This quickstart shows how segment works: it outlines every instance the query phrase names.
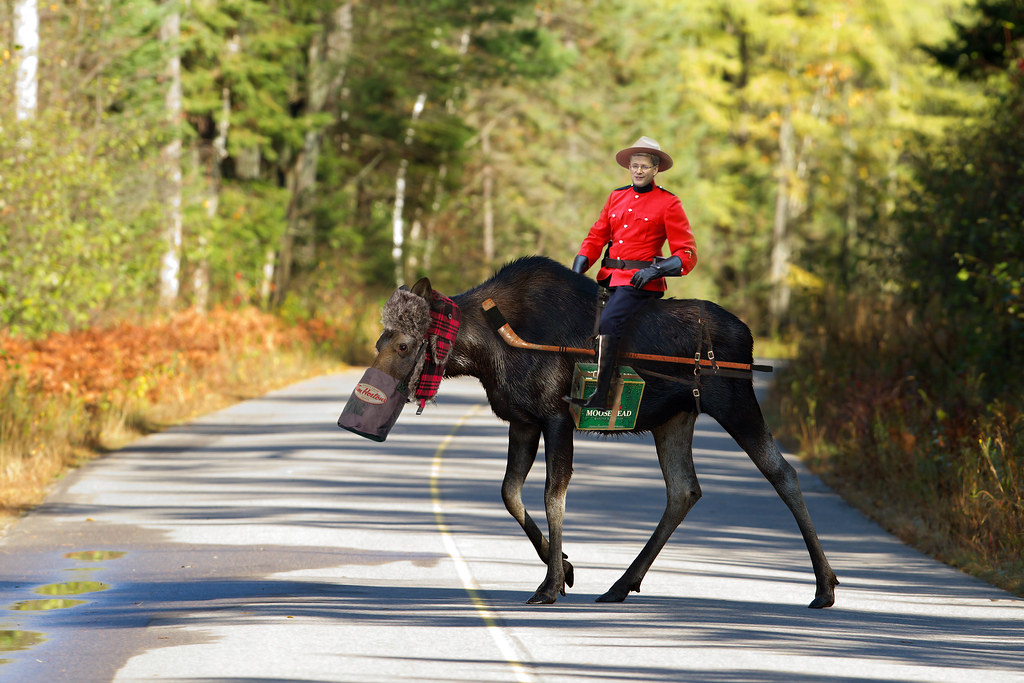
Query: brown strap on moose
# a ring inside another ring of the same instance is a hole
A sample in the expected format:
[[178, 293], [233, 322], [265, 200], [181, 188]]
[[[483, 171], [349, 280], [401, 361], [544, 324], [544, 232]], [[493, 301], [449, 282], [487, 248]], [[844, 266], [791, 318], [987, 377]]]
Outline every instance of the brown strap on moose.
[[[481, 304], [485, 317], [489, 324], [507, 344], [513, 347], [532, 350], [595, 356], [595, 350], [576, 347], [538, 344], [523, 340], [511, 327], [492, 299], [488, 298]], [[701, 359], [698, 363], [706, 368], [716, 366], [748, 373], [754, 371], [773, 372], [772, 366], [759, 364], [716, 361]], [[619, 357], [679, 364], [694, 364], [695, 360], [689, 357], [671, 356], [630, 352], [621, 352]]]

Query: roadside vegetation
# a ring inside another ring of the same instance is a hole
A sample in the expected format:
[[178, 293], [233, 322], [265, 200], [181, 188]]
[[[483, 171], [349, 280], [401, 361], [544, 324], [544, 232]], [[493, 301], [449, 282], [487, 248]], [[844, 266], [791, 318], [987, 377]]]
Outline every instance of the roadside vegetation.
[[[934, 349], [935, 327], [914, 324], [915, 316], [904, 309], [870, 310], [862, 303], [831, 299], [827, 315], [834, 328], [804, 340], [797, 357], [778, 373], [776, 402], [781, 438], [798, 451], [808, 466], [845, 499], [903, 541], [970, 574], [1024, 597], [1024, 408], [1020, 395], [1020, 366], [1011, 371], [1001, 360], [993, 366], [954, 367]], [[1005, 386], [993, 396], [988, 392], [993, 380]]]
[[191, 309], [142, 323], [125, 322], [68, 333], [55, 333], [37, 341], [0, 335], [0, 528], [40, 501], [56, 479], [75, 466], [124, 445], [138, 437], [241, 400], [255, 397], [286, 384], [343, 367], [344, 362], [363, 362], [371, 350], [365, 318], [355, 310], [347, 320], [333, 323], [310, 319], [288, 320], [249, 307], [232, 310], [218, 308], [206, 313]]

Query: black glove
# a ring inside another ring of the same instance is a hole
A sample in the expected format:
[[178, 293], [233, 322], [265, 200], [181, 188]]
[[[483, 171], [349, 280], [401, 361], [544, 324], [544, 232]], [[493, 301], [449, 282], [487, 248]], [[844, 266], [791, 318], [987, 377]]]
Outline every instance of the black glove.
[[682, 273], [682, 259], [678, 256], [672, 255], [634, 273], [631, 279], [630, 284], [635, 288], [640, 289], [653, 280], [669, 276], [680, 276]]
[[572, 267], [572, 272], [583, 274], [589, 267], [589, 262], [587, 257], [581, 254], [575, 257]]

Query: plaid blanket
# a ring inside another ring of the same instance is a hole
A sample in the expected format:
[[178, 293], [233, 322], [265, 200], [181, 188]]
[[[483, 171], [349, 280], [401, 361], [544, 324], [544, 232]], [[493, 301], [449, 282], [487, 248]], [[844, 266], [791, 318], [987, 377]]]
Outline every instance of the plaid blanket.
[[[438, 390], [451, 349], [460, 325], [461, 309], [451, 300], [434, 290], [433, 295], [434, 303], [430, 311], [431, 321], [427, 333], [427, 349], [422, 374], [415, 390], [414, 396], [420, 403], [416, 414], [421, 414], [427, 401], [433, 399]], [[435, 306], [441, 310], [435, 311]]]

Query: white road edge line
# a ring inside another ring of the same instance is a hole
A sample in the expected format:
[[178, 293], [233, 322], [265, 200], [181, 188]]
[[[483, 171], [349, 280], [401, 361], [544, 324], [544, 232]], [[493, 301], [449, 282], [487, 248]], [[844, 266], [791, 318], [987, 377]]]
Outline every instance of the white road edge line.
[[430, 489], [435, 522], [446, 550], [452, 560], [461, 582], [473, 605], [506, 662], [514, 672], [516, 681], [520, 683], [533, 683], [537, 680], [522, 662], [513, 641], [502, 629], [499, 618], [482, 597], [478, 585], [472, 575], [468, 565], [462, 556], [444, 519], [444, 512], [440, 489], [440, 477], [444, 452], [456, 434], [469, 418], [477, 414], [484, 404], [477, 404], [457, 421], [450, 434], [445, 437], [439, 445], [433, 457], [430, 475]]

